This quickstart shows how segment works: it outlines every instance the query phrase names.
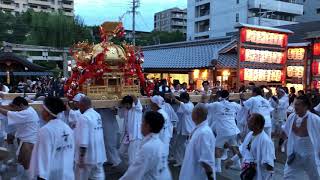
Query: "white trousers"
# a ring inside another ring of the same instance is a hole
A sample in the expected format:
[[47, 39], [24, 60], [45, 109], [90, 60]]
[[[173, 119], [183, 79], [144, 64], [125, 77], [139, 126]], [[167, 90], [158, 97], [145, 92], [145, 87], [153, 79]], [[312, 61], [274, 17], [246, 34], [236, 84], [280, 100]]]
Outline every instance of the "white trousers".
[[182, 164], [184, 158], [186, 146], [186, 141], [187, 143], [188, 136], [179, 134], [177, 134], [176, 142], [175, 145], [175, 149], [174, 158], [178, 164]]
[[101, 164], [93, 165], [87, 165], [83, 168], [79, 168], [79, 166], [80, 165], [76, 164], [75, 177], [76, 180], [105, 180], [105, 175], [104, 170], [102, 162]]
[[285, 165], [284, 174], [284, 180], [301, 180], [305, 179], [306, 174], [310, 180], [320, 180], [320, 178], [318, 168], [315, 162], [314, 156], [312, 155], [307, 156], [303, 157], [296, 155], [295, 159], [293, 160], [292, 164], [288, 165], [288, 164]]
[[129, 165], [133, 163], [137, 153], [140, 147], [141, 141], [142, 140], [132, 140], [134, 141], [130, 141], [129, 144], [121, 144], [120, 148], [119, 150], [121, 155], [126, 158], [127, 156], [128, 160], [128, 163]]

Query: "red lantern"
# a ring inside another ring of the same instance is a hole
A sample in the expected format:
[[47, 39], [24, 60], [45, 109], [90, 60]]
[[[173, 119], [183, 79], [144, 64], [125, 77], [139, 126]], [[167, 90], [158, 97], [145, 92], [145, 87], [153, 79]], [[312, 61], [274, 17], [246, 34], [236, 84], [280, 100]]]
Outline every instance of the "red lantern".
[[282, 61], [281, 59], [281, 64], [285, 64], [287, 60], [287, 53], [283, 52]]
[[282, 47], [287, 47], [288, 43], [288, 35], [286, 34], [283, 36], [283, 40]]
[[246, 53], [246, 49], [245, 48], [241, 48], [240, 51], [240, 62], [244, 62], [246, 60], [245, 57]]
[[244, 72], [245, 70], [244, 69], [240, 69], [239, 74], [240, 81], [243, 82], [244, 80]]
[[247, 32], [246, 34], [247, 30], [246, 32], [247, 29], [246, 28], [242, 28], [240, 32], [240, 42], [242, 43], [246, 42], [246, 36]]
[[316, 76], [317, 75], [319, 75], [319, 62], [313, 62], [312, 67], [312, 74]]
[[313, 55], [318, 56], [320, 56], [320, 43], [314, 43], [313, 48]]

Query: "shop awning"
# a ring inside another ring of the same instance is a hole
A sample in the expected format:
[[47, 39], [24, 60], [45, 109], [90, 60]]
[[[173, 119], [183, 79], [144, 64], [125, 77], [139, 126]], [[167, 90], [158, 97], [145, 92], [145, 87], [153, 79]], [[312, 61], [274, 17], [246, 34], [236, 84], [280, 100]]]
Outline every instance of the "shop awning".
[[143, 66], [144, 69], [192, 69], [212, 67], [211, 63], [213, 59], [217, 59], [219, 50], [227, 45], [231, 40], [230, 36], [223, 38], [206, 40], [175, 43], [152, 46], [145, 47], [143, 48], [144, 56], [145, 60]]

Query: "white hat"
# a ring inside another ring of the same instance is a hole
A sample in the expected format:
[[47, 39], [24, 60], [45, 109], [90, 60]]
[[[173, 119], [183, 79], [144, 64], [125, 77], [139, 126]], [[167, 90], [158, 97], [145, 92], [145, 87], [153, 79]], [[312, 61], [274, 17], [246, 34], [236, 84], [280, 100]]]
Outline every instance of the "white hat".
[[78, 102], [82, 99], [80, 98], [87, 96], [85, 94], [79, 93], [75, 95], [73, 99], [73, 101]]
[[158, 105], [158, 107], [160, 107], [164, 104], [164, 100], [161, 96], [157, 95], [152, 97], [151, 98], [151, 102], [152, 102]]

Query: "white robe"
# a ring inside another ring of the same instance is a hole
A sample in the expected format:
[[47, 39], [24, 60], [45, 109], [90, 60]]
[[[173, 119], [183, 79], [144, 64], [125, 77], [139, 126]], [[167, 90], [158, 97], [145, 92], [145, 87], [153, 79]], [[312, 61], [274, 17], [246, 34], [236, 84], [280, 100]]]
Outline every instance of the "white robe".
[[208, 125], [208, 121], [204, 121], [196, 127], [191, 136], [191, 138], [187, 146], [184, 160], [181, 169], [179, 177], [180, 180], [206, 180], [207, 178], [206, 172], [201, 163], [204, 163], [208, 165], [212, 168], [213, 172], [215, 172], [215, 138], [211, 129]]
[[260, 114], [264, 117], [265, 121], [265, 128], [269, 128], [272, 127], [271, 117], [271, 113], [273, 110], [273, 109], [270, 104], [270, 102], [261, 96], [255, 96], [250, 98], [242, 104], [248, 109], [250, 114], [256, 113]]
[[76, 126], [77, 121], [80, 119], [81, 115], [81, 114], [80, 110], [75, 110], [71, 109], [69, 112], [68, 119], [68, 123], [70, 127], [74, 129]]
[[[124, 109], [121, 110], [125, 112], [123, 112], [119, 114], [119, 116], [124, 118], [124, 125], [125, 135], [127, 135], [129, 139], [128, 140], [128, 141], [137, 140], [141, 140], [143, 137], [141, 133], [141, 129], [142, 119], [143, 113], [142, 112], [143, 108], [141, 104], [140, 100], [138, 100], [137, 104], [133, 104], [132, 108], [130, 110]], [[123, 139], [124, 140], [126, 141], [127, 140]]]
[[170, 122], [169, 120], [169, 126], [172, 134], [173, 128], [174, 127], [176, 127], [177, 121], [178, 123], [179, 119], [177, 115], [172, 106], [168, 103], [164, 103], [164, 104], [161, 108], [168, 114], [169, 118]]
[[177, 133], [183, 135], [190, 135], [193, 130], [195, 127], [195, 125], [192, 119], [192, 113], [194, 106], [192, 102], [187, 102], [189, 103], [181, 103], [179, 108], [177, 112], [180, 114], [181, 114], [181, 118], [178, 123], [177, 126]]
[[86, 152], [84, 159], [84, 164], [93, 165], [94, 165], [106, 162], [107, 158], [106, 157], [106, 153], [105, 149], [103, 132], [102, 121], [100, 114], [99, 114], [92, 108], [90, 108], [82, 114], [82, 115], [78, 121], [76, 126], [75, 133], [76, 146], [75, 153], [75, 159], [76, 163], [79, 163], [80, 151], [80, 147], [84, 147], [87, 149]]
[[114, 114], [111, 109], [98, 109], [98, 111], [102, 118], [103, 130], [104, 134], [105, 146], [108, 162], [112, 163], [113, 165], [117, 165], [122, 162], [121, 161], [118, 150], [118, 148], [120, 136], [119, 128], [116, 116]]
[[67, 125], [62, 121], [58, 119], [50, 121], [39, 130], [37, 142], [33, 148], [29, 171], [31, 180], [36, 179], [38, 176], [47, 180], [74, 180], [74, 153], [75, 149], [73, 132], [68, 125]]
[[[243, 157], [243, 162], [247, 163], [254, 162], [257, 164], [257, 172], [255, 178], [257, 180], [268, 180], [272, 179], [272, 172], [267, 171], [265, 166], [264, 168], [265, 163], [273, 167], [274, 167], [274, 162], [276, 158], [275, 155], [275, 150], [274, 145], [270, 137], [263, 131], [261, 133], [254, 137], [253, 132], [249, 132], [246, 137], [243, 143], [240, 147], [240, 151]], [[248, 145], [251, 141], [251, 145], [250, 152], [248, 149]]]
[[142, 139], [143, 137], [141, 133], [141, 128], [143, 112], [142, 113], [143, 108], [141, 104], [140, 100], [138, 100], [137, 104], [133, 104], [132, 108], [129, 110], [122, 108], [119, 113], [119, 117], [124, 118], [123, 129], [124, 129], [124, 133], [121, 139], [121, 143], [122, 143], [119, 150], [122, 155], [124, 156], [128, 155], [128, 163], [131, 164], [134, 160], [139, 147]]
[[172, 135], [171, 127], [170, 126], [171, 122], [170, 122], [168, 114], [162, 109], [159, 109], [158, 112], [163, 116], [164, 120], [164, 124], [162, 129], [159, 134], [160, 138], [164, 144], [165, 148], [164, 149], [166, 154], [168, 155], [169, 153], [169, 148], [170, 142]]
[[[320, 139], [319, 141], [320, 133], [320, 117], [315, 114], [308, 112], [307, 119], [307, 125], [308, 133], [312, 143], [315, 157], [315, 161], [318, 168], [318, 172], [320, 175], [320, 156], [319, 158], [320, 152]], [[288, 138], [287, 147], [287, 156], [290, 156], [293, 152], [293, 138], [294, 134], [292, 132], [292, 127], [297, 115], [294, 113], [292, 114], [291, 114], [286, 122], [283, 127], [283, 129], [286, 134]]]
[[213, 130], [217, 133], [217, 136], [225, 137], [232, 136], [239, 134], [240, 131], [237, 126], [235, 121], [237, 113], [238, 113], [241, 107], [240, 105], [236, 103], [223, 100], [224, 101], [216, 102], [208, 104], [208, 109], [210, 109], [210, 114], [211, 112], [210, 118], [211, 118], [215, 119], [210, 121], [212, 122], [216, 122], [214, 124]]
[[275, 109], [272, 112], [272, 117], [273, 123], [278, 122], [282, 122], [286, 121], [287, 117], [287, 110], [289, 106], [289, 102], [287, 96], [282, 96], [284, 97], [280, 98], [278, 103], [276, 103], [271, 97], [270, 100], [271, 106]]
[[164, 145], [160, 139], [158, 134], [151, 133], [144, 138], [138, 151], [135, 159], [126, 172], [119, 180], [172, 180], [171, 175], [168, 167], [167, 156], [163, 149]]
[[37, 140], [37, 134], [40, 126], [39, 121], [39, 117], [37, 113], [34, 109], [33, 107], [28, 107], [27, 109], [20, 111], [10, 111], [7, 113], [8, 121], [8, 126], [13, 126], [16, 132], [15, 133], [16, 138], [19, 138], [21, 142], [25, 142], [34, 144]]

